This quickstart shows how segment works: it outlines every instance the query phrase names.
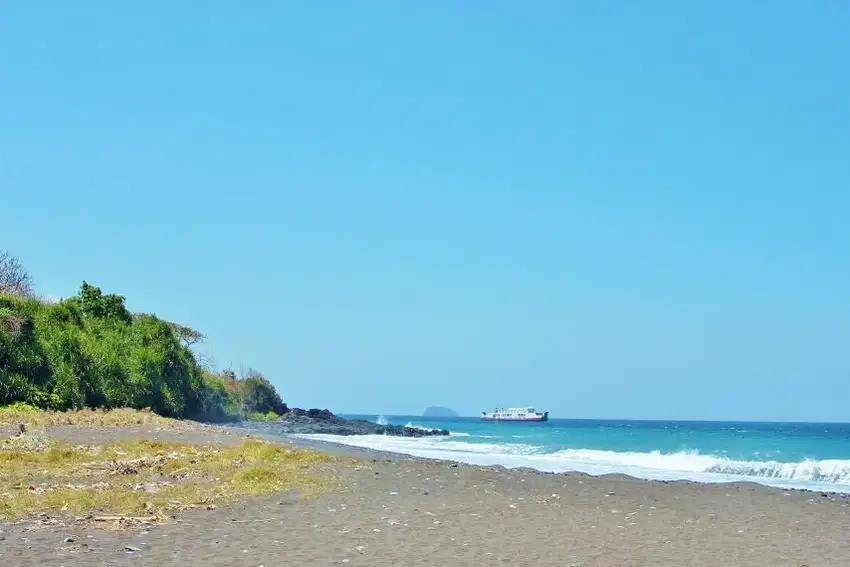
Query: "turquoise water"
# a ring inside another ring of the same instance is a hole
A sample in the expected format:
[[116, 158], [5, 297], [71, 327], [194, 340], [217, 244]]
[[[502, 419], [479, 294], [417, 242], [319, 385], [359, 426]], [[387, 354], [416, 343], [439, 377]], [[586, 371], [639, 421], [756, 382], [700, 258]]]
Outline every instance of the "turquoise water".
[[591, 474], [624, 473], [640, 478], [667, 480], [685, 479], [706, 482], [752, 481], [775, 486], [850, 493], [850, 424], [575, 420], [553, 419], [545, 423], [486, 423], [474, 418], [433, 418], [402, 416], [346, 416], [388, 423], [451, 430], [451, 436], [413, 439], [384, 436], [309, 436], [314, 438], [423, 457], [484, 465], [523, 466], [551, 472], [581, 471]]

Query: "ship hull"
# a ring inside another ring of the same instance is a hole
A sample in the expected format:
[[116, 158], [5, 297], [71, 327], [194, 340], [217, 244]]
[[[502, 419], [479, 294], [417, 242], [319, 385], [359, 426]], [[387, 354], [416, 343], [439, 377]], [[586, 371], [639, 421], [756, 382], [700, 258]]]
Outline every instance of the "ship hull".
[[548, 412], [546, 412], [541, 416], [515, 418], [498, 418], [490, 416], [483, 416], [479, 419], [482, 421], [489, 422], [520, 423], [540, 423], [548, 421]]

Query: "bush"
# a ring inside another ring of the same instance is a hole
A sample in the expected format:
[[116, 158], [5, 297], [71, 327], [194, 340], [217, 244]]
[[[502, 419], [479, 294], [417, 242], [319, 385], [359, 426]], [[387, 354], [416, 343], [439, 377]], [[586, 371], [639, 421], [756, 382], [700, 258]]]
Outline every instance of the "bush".
[[271, 411], [270, 411], [266, 413], [251, 412], [247, 414], [246, 418], [250, 421], [265, 421], [263, 422], [280, 421], [282, 416]]
[[210, 421], [231, 421], [245, 419], [256, 421], [273, 421], [290, 411], [271, 383], [258, 372], [250, 369], [243, 378], [238, 378], [233, 370], [226, 370], [218, 374], [206, 371], [202, 376], [206, 386], [206, 402], [203, 406], [202, 413]]
[[22, 402], [16, 402], [11, 404], [0, 407], [0, 414], [8, 413], [25, 414], [29, 414], [36, 413], [40, 411], [40, 409], [32, 405]]
[[284, 403], [272, 384], [264, 377], [255, 371], [249, 371], [249, 374], [241, 382], [241, 386], [244, 391], [244, 408], [246, 412], [253, 413], [282, 415], [289, 411], [285, 403]]
[[198, 417], [201, 421], [220, 422], [231, 422], [240, 420], [243, 416], [243, 410], [237, 397], [227, 387], [227, 378], [210, 372], [204, 372], [203, 377], [204, 387]]

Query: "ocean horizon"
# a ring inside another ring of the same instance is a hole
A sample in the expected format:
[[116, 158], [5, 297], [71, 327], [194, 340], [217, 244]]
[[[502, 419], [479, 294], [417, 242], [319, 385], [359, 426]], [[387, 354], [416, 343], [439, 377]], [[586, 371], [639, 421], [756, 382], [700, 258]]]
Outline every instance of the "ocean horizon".
[[353, 436], [303, 435], [299, 437], [425, 458], [486, 466], [527, 467], [546, 472], [581, 472], [593, 475], [622, 474], [649, 480], [687, 480], [706, 483], [753, 482], [769, 486], [828, 492], [850, 493], [850, 423], [577, 419], [552, 418], [546, 423], [487, 423], [473, 417], [438, 417], [375, 415], [345, 415], [346, 418], [361, 419], [380, 423], [451, 431], [449, 436], [411, 438], [376, 435]]

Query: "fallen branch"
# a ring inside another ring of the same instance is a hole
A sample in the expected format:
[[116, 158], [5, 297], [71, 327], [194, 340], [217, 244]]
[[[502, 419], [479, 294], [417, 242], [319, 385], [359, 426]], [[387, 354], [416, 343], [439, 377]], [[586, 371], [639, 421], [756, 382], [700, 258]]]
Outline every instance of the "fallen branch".
[[95, 516], [92, 520], [99, 522], [110, 522], [117, 521], [119, 522], [124, 521], [129, 522], [150, 523], [158, 521], [158, 516], [135, 517], [129, 516], [109, 515], [107, 516]]

